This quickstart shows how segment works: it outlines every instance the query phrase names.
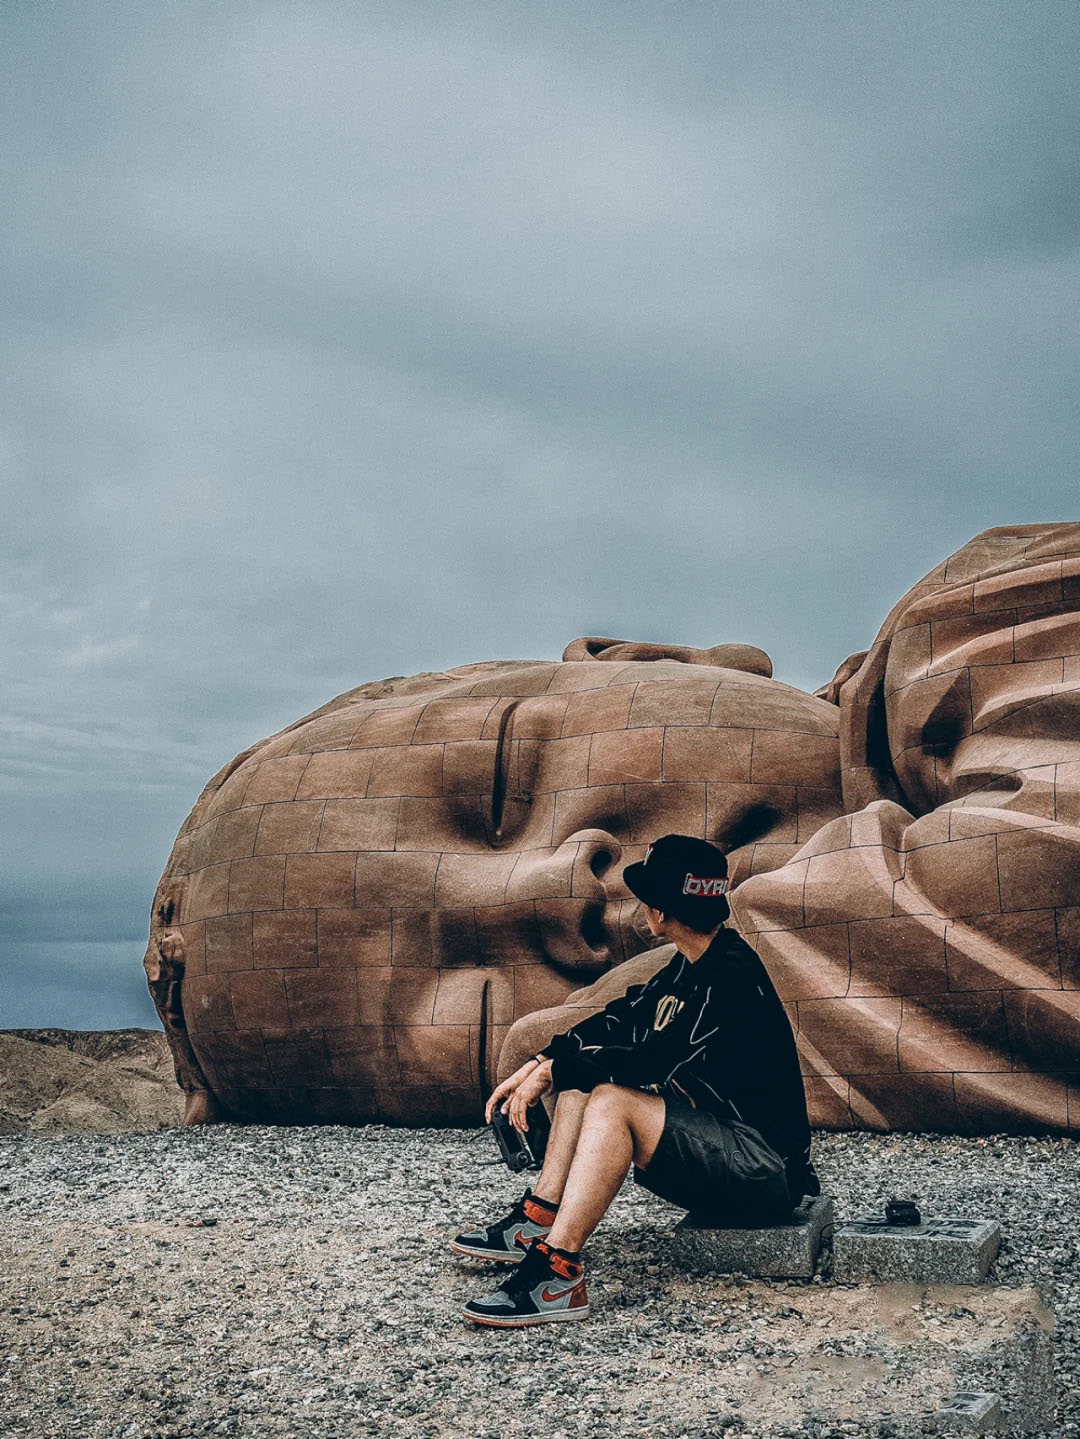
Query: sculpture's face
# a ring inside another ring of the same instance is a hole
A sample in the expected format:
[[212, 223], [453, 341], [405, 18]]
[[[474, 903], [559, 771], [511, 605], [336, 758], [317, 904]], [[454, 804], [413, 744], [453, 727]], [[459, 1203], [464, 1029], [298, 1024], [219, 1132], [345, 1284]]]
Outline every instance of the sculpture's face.
[[174, 857], [170, 882], [181, 891], [181, 921], [189, 957], [183, 1007], [197, 1054], [226, 1104], [245, 1117], [305, 1112], [326, 1117], [432, 1120], [470, 1118], [506, 1028], [516, 1017], [560, 1002], [568, 992], [654, 942], [621, 880], [622, 868], [659, 835], [674, 830], [709, 837], [728, 850], [733, 881], [778, 865], [840, 808], [835, 707], [759, 675], [668, 660], [628, 663], [590, 661], [481, 665], [389, 685], [382, 699], [359, 692], [257, 749], [200, 803]]
[[892, 763], [906, 799], [917, 813], [947, 803], [986, 804], [1064, 820], [1070, 808], [1058, 770], [1080, 727], [1080, 698], [1075, 679], [1080, 641], [1080, 615], [1075, 598], [1063, 597], [1057, 567], [1049, 565], [1049, 576], [1032, 578], [1027, 570], [1006, 574], [976, 588], [967, 612], [955, 613], [956, 597], [923, 596], [905, 608], [898, 622], [904, 625], [891, 645], [885, 677], [886, 715]]

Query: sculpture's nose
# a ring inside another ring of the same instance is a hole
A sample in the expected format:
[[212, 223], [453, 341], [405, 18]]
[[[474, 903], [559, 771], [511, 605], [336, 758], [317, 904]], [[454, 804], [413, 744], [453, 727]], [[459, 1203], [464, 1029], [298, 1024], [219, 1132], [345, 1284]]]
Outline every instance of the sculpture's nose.
[[616, 887], [625, 894], [617, 877], [623, 848], [612, 835], [600, 829], [591, 828], [574, 832], [556, 848], [525, 852], [519, 856], [506, 895], [507, 900], [559, 898], [577, 898], [595, 901], [607, 901], [609, 887]]
[[605, 830], [591, 828], [575, 832], [554, 849], [528, 852], [519, 857], [506, 893], [507, 902], [534, 901], [544, 949], [551, 961], [573, 970], [601, 970], [624, 958], [623, 929], [636, 905], [621, 883], [622, 846]]

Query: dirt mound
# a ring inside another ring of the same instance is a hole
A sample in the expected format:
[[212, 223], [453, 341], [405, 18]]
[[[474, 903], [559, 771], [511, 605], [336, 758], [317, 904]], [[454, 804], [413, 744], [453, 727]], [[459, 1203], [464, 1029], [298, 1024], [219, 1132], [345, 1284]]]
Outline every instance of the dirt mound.
[[0, 1134], [110, 1132], [157, 1129], [180, 1124], [184, 1099], [176, 1083], [164, 1033], [137, 1029], [104, 1032], [45, 1029], [0, 1031]]

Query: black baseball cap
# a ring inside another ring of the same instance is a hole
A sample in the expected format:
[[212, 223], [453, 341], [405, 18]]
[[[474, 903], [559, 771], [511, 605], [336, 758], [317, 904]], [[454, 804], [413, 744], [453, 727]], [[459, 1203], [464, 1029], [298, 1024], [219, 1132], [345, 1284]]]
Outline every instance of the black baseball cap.
[[688, 835], [670, 834], [657, 839], [648, 849], [644, 860], [626, 866], [622, 877], [628, 889], [646, 905], [692, 923], [695, 918], [711, 916], [717, 908], [716, 900], [725, 899], [723, 919], [726, 915], [726, 897], [729, 888], [727, 858], [719, 848], [705, 840]]

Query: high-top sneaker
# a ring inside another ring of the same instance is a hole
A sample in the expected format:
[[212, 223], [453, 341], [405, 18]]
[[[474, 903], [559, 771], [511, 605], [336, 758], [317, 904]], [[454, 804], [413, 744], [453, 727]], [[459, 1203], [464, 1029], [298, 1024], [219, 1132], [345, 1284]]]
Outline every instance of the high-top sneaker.
[[490, 1262], [519, 1264], [533, 1239], [546, 1237], [554, 1221], [558, 1206], [550, 1205], [533, 1197], [531, 1189], [527, 1189], [507, 1216], [494, 1222], [485, 1229], [459, 1235], [450, 1242], [450, 1248], [457, 1254]]
[[477, 1324], [498, 1327], [519, 1327], [548, 1322], [566, 1322], [587, 1317], [589, 1309], [583, 1266], [578, 1258], [550, 1246], [541, 1238], [533, 1243], [517, 1268], [492, 1295], [467, 1303], [462, 1312], [464, 1319]]

